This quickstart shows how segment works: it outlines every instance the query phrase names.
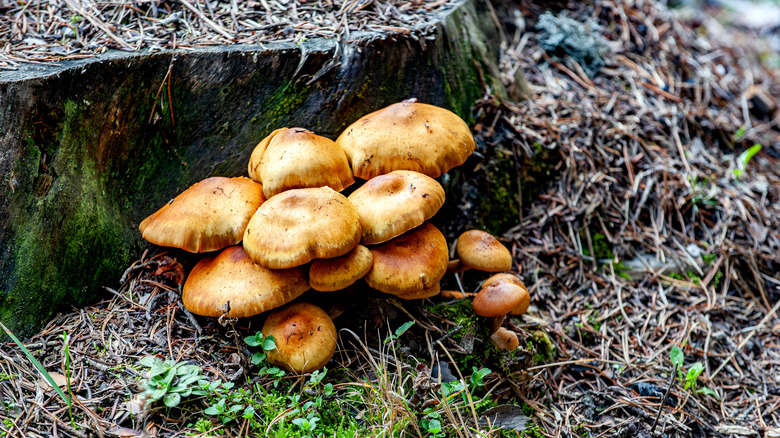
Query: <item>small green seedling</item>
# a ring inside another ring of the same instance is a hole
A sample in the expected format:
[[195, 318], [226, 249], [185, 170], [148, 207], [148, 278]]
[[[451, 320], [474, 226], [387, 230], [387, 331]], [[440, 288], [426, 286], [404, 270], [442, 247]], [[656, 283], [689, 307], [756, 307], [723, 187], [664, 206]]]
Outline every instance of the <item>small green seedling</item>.
[[691, 390], [695, 393], [700, 394], [711, 395], [719, 399], [719, 395], [713, 390], [707, 387], [698, 388], [698, 378], [704, 370], [704, 365], [700, 362], [696, 362], [689, 367], [688, 372], [684, 375], [683, 367], [684, 363], [684, 354], [680, 348], [676, 345], [673, 345], [670, 351], [670, 360], [672, 363], [677, 365], [678, 373], [678, 378], [684, 382], [684, 390]]
[[399, 338], [415, 324], [415, 321], [408, 321], [399, 327], [395, 330], [394, 334], [387, 338], [385, 338], [384, 343], [386, 344], [395, 340]]
[[733, 173], [736, 178], [741, 178], [744, 174], [746, 169], [749, 162], [762, 148], [762, 144], [755, 144], [742, 153], [738, 158], [736, 163], [737, 167], [733, 169]]
[[178, 405], [182, 399], [194, 395], [203, 395], [207, 394], [199, 387], [206, 379], [200, 374], [201, 370], [198, 366], [170, 360], [163, 361], [155, 356], [145, 356], [137, 363], [149, 368], [148, 379], [145, 383], [145, 394], [147, 394], [149, 403], [153, 403], [162, 399], [165, 406], [174, 407]]

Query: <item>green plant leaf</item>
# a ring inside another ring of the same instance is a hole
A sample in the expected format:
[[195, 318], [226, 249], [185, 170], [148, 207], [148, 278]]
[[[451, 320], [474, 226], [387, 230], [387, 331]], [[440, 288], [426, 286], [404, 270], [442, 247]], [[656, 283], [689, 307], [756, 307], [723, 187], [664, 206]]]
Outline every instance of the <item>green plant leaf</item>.
[[396, 329], [394, 333], [396, 338], [401, 336], [402, 335], [412, 327], [415, 323], [415, 321], [408, 321]]
[[158, 358], [154, 356], [150, 355], [148, 355], [140, 359], [137, 363], [140, 365], [151, 368], [158, 364], [161, 366], [163, 365], [162, 361]]
[[264, 353], [263, 353], [258, 352], [254, 353], [251, 359], [251, 360], [254, 365], [258, 365], [263, 362], [266, 358], [266, 354]]
[[263, 350], [268, 351], [277, 349], [276, 348], [275, 340], [273, 336], [267, 336], [263, 341], [262, 346]]
[[245, 337], [244, 341], [248, 345], [254, 347], [260, 346], [261, 345], [263, 340], [263, 336], [261, 332], [257, 332], [254, 336]]
[[719, 400], [720, 400], [720, 398], [719, 394], [715, 391], [707, 387], [701, 387], [703, 388], [699, 388], [696, 392], [701, 394], [710, 395], [714, 397]]
[[684, 354], [680, 348], [676, 345], [673, 345], [670, 352], [670, 359], [673, 365], [677, 365], [678, 369], [682, 370], [684, 363]]
[[733, 171], [734, 175], [738, 178], [743, 176], [746, 169], [750, 161], [762, 148], [762, 144], [755, 144], [738, 156], [737, 163], [737, 167]]
[[163, 398], [163, 403], [168, 407], [172, 407], [170, 408], [177, 406], [181, 401], [181, 395], [178, 393], [167, 393]]
[[216, 406], [212, 405], [205, 409], [204, 412], [205, 414], [215, 416], [219, 414], [219, 411]]
[[53, 379], [43, 366], [6, 326], [0, 322], [0, 326], [8, 335], [12, 340], [22, 351], [38, 370], [49, 384], [63, 400], [70, 409], [72, 404], [70, 397], [64, 393], [54, 381]]

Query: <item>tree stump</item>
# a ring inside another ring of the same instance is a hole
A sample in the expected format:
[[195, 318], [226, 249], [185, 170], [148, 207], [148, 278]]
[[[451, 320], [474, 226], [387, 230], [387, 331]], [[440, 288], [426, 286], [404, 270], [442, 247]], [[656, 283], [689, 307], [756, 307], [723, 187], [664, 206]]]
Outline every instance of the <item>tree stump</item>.
[[280, 43], [261, 46], [223, 46], [193, 51], [169, 51], [152, 54], [110, 52], [91, 59], [67, 61], [58, 66], [35, 66], [0, 74], [0, 310], [0, 320], [15, 332], [29, 336], [63, 306], [81, 306], [95, 297], [101, 285], [115, 286], [120, 274], [145, 246], [136, 228], [140, 221], [190, 185], [206, 177], [245, 175], [249, 155], [259, 140], [278, 127], [301, 126], [334, 139], [346, 126], [364, 114], [409, 97], [448, 108], [469, 120], [471, 105], [486, 87], [499, 96], [505, 95], [496, 66], [501, 35], [488, 0], [465, 0], [436, 16], [434, 21], [408, 34], [355, 33], [343, 44], [331, 39], [313, 39], [299, 44]]

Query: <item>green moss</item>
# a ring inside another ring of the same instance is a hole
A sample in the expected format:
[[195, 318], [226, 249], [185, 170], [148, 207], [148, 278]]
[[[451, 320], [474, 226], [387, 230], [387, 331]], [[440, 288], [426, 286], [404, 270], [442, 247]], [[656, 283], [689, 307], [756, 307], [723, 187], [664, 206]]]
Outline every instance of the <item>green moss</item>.
[[478, 227], [494, 235], [499, 235], [519, 222], [519, 211], [518, 195], [515, 160], [511, 153], [500, 149], [496, 149], [494, 157], [488, 160], [485, 167], [486, 196], [480, 198], [479, 205], [475, 210], [479, 213], [476, 222]]
[[549, 362], [553, 357], [555, 352], [555, 348], [552, 342], [546, 333], [542, 331], [534, 331], [528, 342], [528, 348], [534, 352], [533, 357], [533, 361], [534, 365], [540, 365]]

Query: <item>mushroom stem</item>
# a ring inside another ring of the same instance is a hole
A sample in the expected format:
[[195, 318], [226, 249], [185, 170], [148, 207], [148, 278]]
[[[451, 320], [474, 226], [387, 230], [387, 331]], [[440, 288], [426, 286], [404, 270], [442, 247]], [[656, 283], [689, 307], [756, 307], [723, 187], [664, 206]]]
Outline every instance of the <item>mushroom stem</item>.
[[454, 259], [449, 261], [448, 266], [448, 272], [455, 273], [455, 274], [463, 272], [469, 269], [471, 269], [470, 268], [464, 265], [460, 260], [461, 259]]
[[489, 332], [491, 335], [498, 331], [505, 319], [505, 315], [500, 315], [502, 316], [491, 317], [487, 318], [488, 322], [489, 330], [490, 328]]
[[441, 290], [440, 294], [442, 298], [457, 299], [461, 299], [473, 297], [477, 294], [473, 293], [448, 290]]

